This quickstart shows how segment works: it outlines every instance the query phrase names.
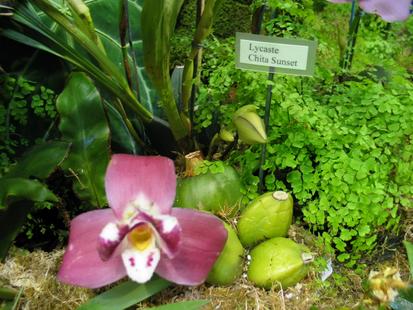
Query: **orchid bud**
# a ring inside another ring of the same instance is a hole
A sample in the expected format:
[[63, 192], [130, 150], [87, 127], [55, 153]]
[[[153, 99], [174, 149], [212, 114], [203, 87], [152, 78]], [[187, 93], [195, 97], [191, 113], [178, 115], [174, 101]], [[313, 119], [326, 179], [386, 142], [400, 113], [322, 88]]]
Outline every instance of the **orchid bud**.
[[239, 137], [244, 143], [249, 144], [262, 144], [267, 142], [267, 137], [263, 120], [260, 118], [256, 112], [256, 106], [252, 105], [247, 105], [242, 107], [236, 111], [233, 118], [233, 122], [238, 131]]
[[219, 135], [220, 139], [226, 142], [233, 142], [234, 140], [234, 136], [232, 132], [224, 128], [221, 128]]

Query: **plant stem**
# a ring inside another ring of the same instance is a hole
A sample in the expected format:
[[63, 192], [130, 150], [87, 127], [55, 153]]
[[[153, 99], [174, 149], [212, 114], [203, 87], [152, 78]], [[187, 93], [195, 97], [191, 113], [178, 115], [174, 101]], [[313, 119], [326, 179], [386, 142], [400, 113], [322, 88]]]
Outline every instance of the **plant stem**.
[[359, 6], [358, 6], [354, 16], [355, 17], [351, 17], [351, 23], [349, 31], [346, 49], [342, 60], [341, 61], [340, 65], [343, 70], [349, 70], [351, 69], [354, 52], [354, 48], [356, 43], [357, 36], [362, 15], [363, 13]]
[[125, 75], [129, 86], [132, 90], [132, 82], [131, 71], [128, 56], [128, 52], [126, 39], [128, 26], [129, 26], [128, 19], [128, 1], [122, 0], [120, 0], [120, 7], [119, 28], [120, 42], [122, 54], [124, 71], [125, 71]]
[[261, 32], [263, 17], [266, 9], [266, 5], [262, 5], [254, 11], [252, 18], [251, 27], [251, 33], [255, 34], [259, 34]]
[[[193, 51], [196, 50], [196, 54], [194, 55], [193, 62], [193, 81], [196, 81], [192, 85], [190, 100], [189, 107], [189, 115], [190, 123], [193, 124], [194, 118], [194, 113], [195, 99], [197, 95], [198, 91], [197, 85], [200, 80], [200, 70], [202, 62], [202, 45], [198, 43], [198, 46], [193, 46]], [[205, 9], [205, 0], [197, 0], [197, 8], [196, 21], [197, 25], [199, 25], [203, 14]], [[211, 25], [212, 23], [212, 15], [211, 17]], [[192, 129], [191, 132], [192, 134]]]

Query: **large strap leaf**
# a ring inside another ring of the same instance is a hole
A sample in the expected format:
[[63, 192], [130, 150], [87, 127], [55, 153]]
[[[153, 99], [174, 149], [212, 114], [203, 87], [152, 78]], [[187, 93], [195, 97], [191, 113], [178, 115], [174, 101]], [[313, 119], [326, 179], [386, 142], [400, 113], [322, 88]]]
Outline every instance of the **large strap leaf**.
[[[120, 1], [116, 0], [109, 1], [105, 0], [84, 0], [84, 3], [88, 6], [93, 19], [96, 32], [99, 36], [104, 46], [107, 57], [123, 72], [122, 48], [121, 48], [119, 31], [120, 5]], [[132, 44], [138, 67], [139, 100], [148, 110], [156, 115], [160, 113], [156, 100], [156, 92], [151, 83], [144, 69], [142, 45], [142, 38], [140, 24], [143, 0], [128, 0], [129, 22]], [[74, 44], [70, 37], [57, 25], [45, 16], [43, 12], [38, 12], [39, 15], [45, 23], [49, 25], [50, 29], [66, 38], [68, 44]], [[51, 0], [62, 12], [69, 11], [65, 1], [59, 0]], [[128, 60], [132, 63], [131, 56]]]
[[104, 186], [104, 174], [109, 161], [109, 130], [103, 108], [101, 99], [97, 90], [91, 81], [82, 73], [74, 73], [71, 76], [64, 90], [57, 99], [57, 109], [61, 117], [59, 128], [64, 138], [72, 143], [71, 152], [62, 166], [74, 175], [76, 179], [74, 189], [77, 194], [81, 199], [89, 201], [94, 206], [100, 207], [106, 204]]
[[141, 21], [145, 67], [159, 93], [161, 98], [161, 102], [175, 138], [178, 141], [185, 139], [189, 133], [189, 124], [186, 124], [179, 113], [178, 108], [176, 104], [169, 72], [169, 55], [172, 35], [173, 35], [177, 17], [184, 0], [153, 0], [144, 2], [143, 12]]

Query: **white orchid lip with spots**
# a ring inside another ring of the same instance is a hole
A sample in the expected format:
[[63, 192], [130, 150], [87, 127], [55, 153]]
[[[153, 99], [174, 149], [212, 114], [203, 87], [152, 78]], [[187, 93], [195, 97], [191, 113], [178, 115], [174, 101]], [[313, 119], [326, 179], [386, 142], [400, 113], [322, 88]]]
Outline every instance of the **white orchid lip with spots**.
[[96, 210], [81, 214], [72, 220], [69, 242], [58, 277], [61, 282], [84, 287], [97, 288], [112, 283], [126, 276], [140, 284], [149, 280], [154, 272], [166, 279], [182, 285], [197, 285], [203, 283], [226, 242], [227, 234], [222, 222], [214, 216], [203, 212], [187, 209], [171, 208], [175, 196], [176, 180], [173, 163], [170, 159], [158, 156], [136, 156], [119, 154], [113, 156], [106, 173], [105, 186], [110, 209]]

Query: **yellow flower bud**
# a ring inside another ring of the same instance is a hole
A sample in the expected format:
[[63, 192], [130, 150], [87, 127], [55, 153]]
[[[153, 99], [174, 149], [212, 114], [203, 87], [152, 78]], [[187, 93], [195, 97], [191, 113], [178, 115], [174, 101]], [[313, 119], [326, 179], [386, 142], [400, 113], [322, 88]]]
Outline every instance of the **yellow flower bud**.
[[221, 128], [219, 135], [220, 139], [226, 142], [232, 142], [234, 141], [234, 137], [233, 133], [228, 130], [224, 128]]

